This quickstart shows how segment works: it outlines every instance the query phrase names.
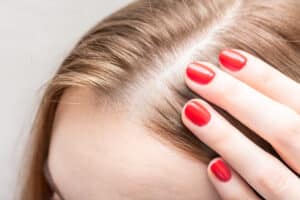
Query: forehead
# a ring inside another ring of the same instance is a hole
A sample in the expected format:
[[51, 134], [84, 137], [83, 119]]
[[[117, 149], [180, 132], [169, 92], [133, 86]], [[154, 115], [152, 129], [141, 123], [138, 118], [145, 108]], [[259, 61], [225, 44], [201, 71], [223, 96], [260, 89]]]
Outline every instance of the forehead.
[[53, 135], [51, 141], [49, 157], [49, 164], [52, 175], [57, 185], [66, 198], [71, 200], [84, 199], [96, 200], [100, 198], [113, 199], [206, 199], [216, 199], [215, 193], [206, 177], [206, 166], [201, 162], [188, 157], [171, 145], [161, 139], [154, 137], [145, 129], [130, 122], [120, 113], [110, 112], [110, 109], [98, 109], [91, 101], [91, 96], [90, 91], [84, 90], [74, 90], [67, 93], [63, 98], [58, 110], [54, 126]]

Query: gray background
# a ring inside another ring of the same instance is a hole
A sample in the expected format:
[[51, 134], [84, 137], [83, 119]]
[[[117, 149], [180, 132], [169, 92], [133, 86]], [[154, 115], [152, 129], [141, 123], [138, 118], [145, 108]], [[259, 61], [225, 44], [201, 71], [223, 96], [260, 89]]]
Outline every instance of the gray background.
[[11, 200], [15, 189], [17, 172], [19, 165], [20, 153], [31, 124], [37, 104], [41, 96], [43, 89], [42, 85], [51, 77], [64, 58], [82, 35], [97, 22], [107, 15], [131, 1], [129, 0], [35, 0], [0, 0], [0, 59], [1, 57], [0, 72], [0, 125], [1, 130], [0, 145], [0, 200]]

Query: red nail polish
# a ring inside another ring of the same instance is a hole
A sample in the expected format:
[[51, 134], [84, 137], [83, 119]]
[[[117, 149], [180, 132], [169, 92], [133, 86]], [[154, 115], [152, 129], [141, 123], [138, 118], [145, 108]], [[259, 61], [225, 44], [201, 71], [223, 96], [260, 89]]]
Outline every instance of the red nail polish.
[[213, 173], [220, 181], [225, 182], [229, 181], [231, 178], [231, 173], [230, 169], [227, 164], [223, 161], [222, 160], [218, 160], [214, 162], [210, 167], [210, 168]]
[[221, 52], [219, 55], [219, 60], [222, 65], [232, 71], [237, 71], [241, 69], [245, 66], [247, 62], [247, 58], [238, 52], [233, 50], [227, 49], [226, 49], [222, 51]]
[[194, 63], [189, 64], [186, 70], [186, 73], [189, 78], [194, 81], [200, 84], [207, 84], [214, 78], [215, 74], [215, 72], [206, 66], [202, 64], [196, 62], [192, 62]]
[[203, 126], [207, 124], [210, 120], [211, 116], [210, 114], [205, 107], [200, 104], [200, 103], [196, 101], [192, 101], [188, 103], [185, 108], [185, 114], [189, 120], [193, 122], [195, 124], [199, 126]]

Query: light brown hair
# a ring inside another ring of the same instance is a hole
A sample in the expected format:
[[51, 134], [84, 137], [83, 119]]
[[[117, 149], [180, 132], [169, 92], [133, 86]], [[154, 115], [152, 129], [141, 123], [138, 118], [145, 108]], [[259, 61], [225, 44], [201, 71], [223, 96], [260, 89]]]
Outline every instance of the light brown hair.
[[[225, 48], [235, 48], [244, 50], [260, 58], [295, 80], [300, 81], [300, 1], [296, 0], [152, 0], [140, 0], [134, 2], [103, 20], [93, 28], [82, 38], [62, 64], [47, 86], [32, 128], [31, 139], [28, 145], [29, 149], [26, 153], [27, 171], [23, 173], [24, 183], [21, 195], [21, 200], [44, 200], [50, 198], [51, 192], [43, 173], [43, 165], [47, 158], [53, 122], [58, 104], [65, 91], [72, 87], [82, 87], [92, 89], [99, 99], [100, 106], [103, 102], [126, 107], [130, 113], [136, 109], [144, 112], [133, 112], [141, 116], [143, 124], [155, 134], [166, 139], [172, 144], [195, 158], [206, 162], [217, 154], [197, 139], [181, 122], [180, 114], [184, 103], [193, 98], [200, 98], [185, 86], [183, 73], [186, 65], [195, 60], [208, 61], [216, 65], [218, 64], [218, 53]], [[277, 156], [272, 147], [220, 108], [214, 106], [217, 110], [246, 135], [265, 149]]]

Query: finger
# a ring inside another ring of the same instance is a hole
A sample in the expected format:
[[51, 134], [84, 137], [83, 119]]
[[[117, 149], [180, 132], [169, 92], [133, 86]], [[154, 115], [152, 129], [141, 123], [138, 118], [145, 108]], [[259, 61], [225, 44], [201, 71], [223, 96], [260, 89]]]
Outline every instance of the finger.
[[242, 178], [231, 169], [225, 161], [220, 158], [215, 158], [209, 163], [208, 168], [208, 176], [210, 180], [213, 184], [221, 197], [224, 200], [237, 200], [241, 199], [248, 200], [258, 200], [259, 198], [253, 191], [248, 184], [246, 184]]
[[219, 54], [220, 65], [225, 71], [242, 81], [264, 94], [284, 104], [289, 106], [293, 109], [300, 113], [300, 84], [278, 71], [273, 67], [261, 60], [243, 51], [234, 49], [225, 49]]
[[227, 121], [209, 105], [203, 101], [194, 99], [190, 101], [184, 106], [182, 114], [182, 122], [202, 141], [221, 155], [246, 181], [248, 183], [263, 196], [268, 199], [300, 199], [300, 183], [298, 177], [291, 171], [280, 161], [260, 148]]
[[203, 62], [197, 62], [189, 65], [187, 69], [186, 78], [187, 85], [195, 92], [228, 112], [267, 141], [272, 145], [286, 162], [298, 173], [300, 173], [300, 146], [298, 142], [300, 139], [300, 118], [299, 114], [290, 108], [266, 96], [244, 83], [209, 63]]

